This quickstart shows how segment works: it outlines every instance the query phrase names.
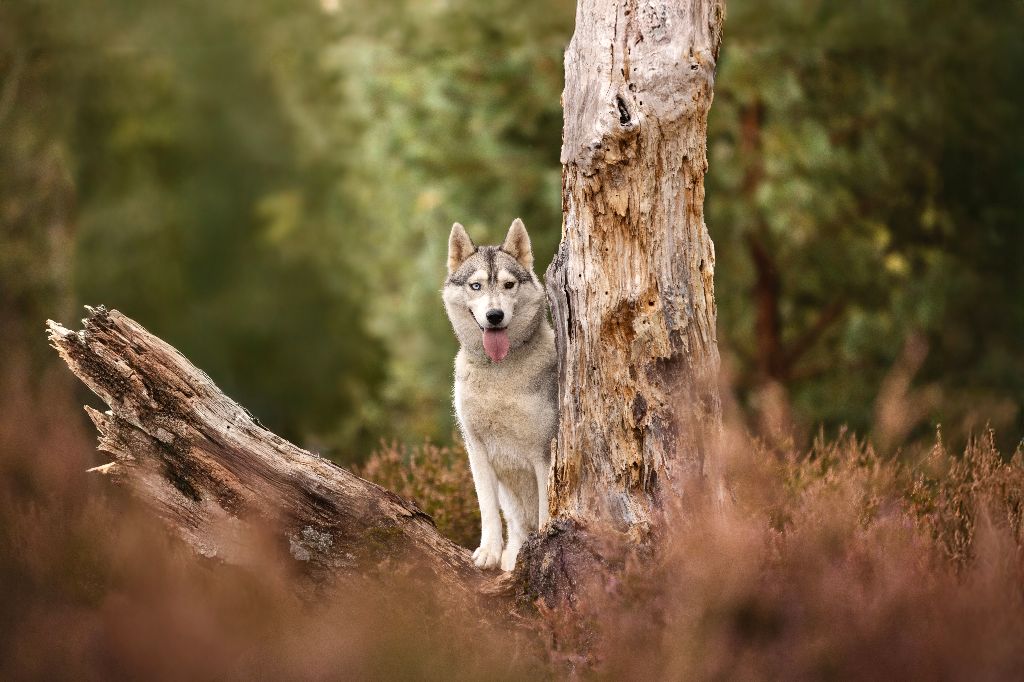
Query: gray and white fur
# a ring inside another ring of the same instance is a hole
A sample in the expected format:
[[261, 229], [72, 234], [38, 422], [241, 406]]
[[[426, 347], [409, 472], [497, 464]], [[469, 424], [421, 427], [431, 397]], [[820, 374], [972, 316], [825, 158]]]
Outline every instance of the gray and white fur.
[[[475, 246], [462, 225], [454, 223], [449, 240], [448, 275], [443, 291], [444, 305], [461, 347], [455, 359], [454, 407], [469, 457], [481, 515], [481, 541], [473, 556], [476, 566], [512, 570], [519, 550], [529, 533], [548, 522], [547, 486], [550, 461], [550, 442], [556, 431], [557, 407], [556, 351], [543, 288], [533, 269], [531, 242], [521, 220], [515, 219], [502, 246]], [[504, 543], [499, 508], [508, 529]]]

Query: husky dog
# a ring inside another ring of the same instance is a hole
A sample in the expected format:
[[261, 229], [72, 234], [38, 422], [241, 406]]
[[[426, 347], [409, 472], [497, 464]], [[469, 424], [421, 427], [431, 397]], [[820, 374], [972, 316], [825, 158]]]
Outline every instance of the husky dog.
[[[455, 359], [454, 407], [468, 453], [481, 515], [482, 528], [480, 545], [472, 555], [477, 566], [513, 570], [519, 549], [529, 533], [548, 522], [547, 486], [550, 456], [549, 445], [556, 428], [556, 355], [553, 331], [547, 319], [546, 296], [533, 269], [533, 257], [529, 237], [520, 218], [512, 223], [503, 245], [476, 247], [461, 224], [454, 223], [449, 240], [448, 275], [443, 291], [444, 305], [461, 347]], [[499, 507], [508, 528], [504, 547]]]

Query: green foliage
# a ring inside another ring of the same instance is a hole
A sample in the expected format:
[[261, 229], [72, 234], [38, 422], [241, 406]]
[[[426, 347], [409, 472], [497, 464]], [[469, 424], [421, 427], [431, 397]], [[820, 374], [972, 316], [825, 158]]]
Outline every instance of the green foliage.
[[[462, 221], [478, 241], [498, 241], [514, 216], [524, 217], [543, 271], [559, 238], [562, 51], [572, 31], [573, 2], [273, 2], [173, 3], [16, 1], [0, 4], [0, 334], [46, 358], [37, 332], [44, 317], [72, 318], [79, 302], [121, 308], [176, 345], [273, 429], [342, 461], [360, 460], [380, 438], [442, 441], [451, 433], [450, 376], [455, 344], [438, 300], [448, 228]], [[883, 405], [875, 402], [910, 338], [929, 348], [907, 394], [916, 408], [908, 436], [926, 436], [938, 420], [953, 440], [992, 421], [1009, 447], [1024, 433], [1019, 397], [1024, 394], [1022, 273], [1024, 196], [1024, 104], [1017, 80], [1024, 63], [1021, 4], [1000, 0], [978, 7], [912, 1], [841, 4], [809, 0], [731, 1], [710, 124], [707, 221], [716, 242], [720, 338], [735, 370], [741, 402], [752, 416], [765, 410], [762, 387], [779, 382], [798, 431], [848, 426], [867, 434]], [[762, 244], [779, 285], [770, 298], [779, 322], [779, 353], [756, 326], [762, 267], [751, 257], [753, 243]]]
[[560, 147], [561, 113], [558, 100], [562, 79], [561, 55], [571, 18], [572, 4], [495, 2], [484, 5], [466, 0], [441, 4], [414, 2], [391, 3], [359, 19], [340, 18], [347, 30], [325, 48], [324, 68], [338, 87], [336, 104], [323, 129], [332, 141], [327, 146], [351, 165], [337, 191], [338, 200], [348, 202], [360, 229], [334, 235], [352, 256], [352, 267], [369, 285], [368, 323], [388, 353], [388, 382], [382, 397], [393, 435], [447, 438], [452, 428], [449, 394], [455, 342], [438, 301], [451, 223], [461, 221], [479, 244], [499, 242], [514, 217], [521, 216], [533, 234], [539, 268], [544, 268], [557, 243], [560, 223]]
[[871, 426], [871, 403], [907, 338], [919, 333], [931, 349], [918, 378], [926, 421], [942, 421], [958, 436], [996, 422], [1011, 446], [1023, 433], [1019, 397], [1024, 394], [1024, 356], [1015, 351], [1024, 335], [1024, 277], [1018, 264], [1024, 254], [1020, 216], [1024, 214], [1024, 137], [1024, 97], [1016, 84], [1024, 61], [1024, 47], [1017, 37], [1024, 13], [1019, 2], [996, 2], [973, 8], [956, 3], [876, 2], [849, 4], [782, 0], [731, 3], [709, 134], [708, 222], [719, 253], [717, 276], [721, 334], [738, 359], [742, 385], [756, 384], [759, 347], [766, 340], [754, 330], [752, 297], [758, 289], [748, 241], [764, 243], [781, 283], [776, 298], [784, 345], [793, 347], [831, 304], [841, 303], [845, 310], [782, 375], [804, 427], [849, 425], [863, 433]]
[[[279, 25], [284, 7], [231, 2], [210, 9], [201, 3], [137, 13], [134, 3], [85, 3], [68, 9], [41, 2], [19, 17], [31, 30], [13, 50], [36, 71], [60, 74], [64, 81], [31, 83], [44, 117], [19, 119], [18, 138], [32, 139], [35, 127], [50, 127], [47, 143], [62, 151], [79, 210], [56, 228], [75, 233], [73, 272], [64, 283], [80, 302], [104, 302], [138, 318], [176, 346], [276, 430], [345, 460], [357, 457], [376, 441], [372, 409], [383, 377], [384, 354], [367, 332], [360, 287], [347, 286], [331, 273], [343, 260], [339, 255], [314, 262], [280, 245], [282, 232], [309, 223], [308, 239], [316, 239], [315, 224], [329, 219], [324, 213], [299, 214], [308, 193], [326, 181], [316, 168], [306, 167], [286, 105], [267, 68], [274, 55], [262, 53], [252, 42], [273, 32], [281, 40], [316, 20], [315, 7]], [[37, 323], [64, 310], [21, 305], [22, 312]], [[71, 112], [48, 110], [62, 105], [66, 98]], [[35, 269], [48, 274], [45, 262]]]
[[41, 5], [4, 3], [0, 8], [0, 344], [24, 348], [29, 331], [38, 332], [40, 320], [60, 309], [65, 294], [71, 236], [67, 226], [74, 210], [74, 184], [66, 139], [78, 107], [76, 87], [80, 70], [74, 64], [59, 64], [38, 54], [38, 45], [65, 41], [64, 26], [49, 21], [50, 13]]

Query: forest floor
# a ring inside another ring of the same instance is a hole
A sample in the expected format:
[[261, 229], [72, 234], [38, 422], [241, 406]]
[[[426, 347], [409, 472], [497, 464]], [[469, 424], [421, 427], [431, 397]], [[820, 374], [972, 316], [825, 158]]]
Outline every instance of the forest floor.
[[[728, 438], [726, 473], [730, 500], [724, 510], [695, 495], [681, 520], [664, 532], [662, 550], [625, 557], [624, 570], [593, 576], [573, 612], [541, 606], [534, 630], [513, 635], [496, 623], [468, 622], [464, 614], [438, 609], [439, 596], [409, 589], [400, 576], [387, 585], [325, 589], [314, 604], [293, 593], [288, 563], [271, 550], [256, 552], [248, 565], [230, 566], [196, 558], [137, 504], [85, 469], [100, 463], [93, 438], [57, 375], [39, 382], [14, 372], [0, 407], [0, 575], [6, 596], [0, 609], [0, 679], [137, 677], [150, 679], [274, 677], [307, 678], [412, 676], [425, 679], [529, 678], [580, 673], [611, 678], [787, 678], [1010, 679], [1024, 667], [1024, 453], [998, 453], [989, 434], [982, 434], [963, 449], [952, 453], [938, 436], [929, 450], [884, 457], [852, 435], [801, 450], [773, 450], [737, 431]], [[469, 473], [460, 447], [427, 445], [381, 447], [358, 472], [418, 501], [448, 535], [469, 546], [474, 540], [478, 522]]]

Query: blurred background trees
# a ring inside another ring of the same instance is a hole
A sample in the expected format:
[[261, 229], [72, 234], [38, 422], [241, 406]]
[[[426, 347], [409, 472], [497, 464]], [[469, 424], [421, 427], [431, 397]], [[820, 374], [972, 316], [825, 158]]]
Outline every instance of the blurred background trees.
[[[131, 315], [179, 348], [271, 428], [342, 462], [361, 460], [383, 436], [409, 442], [450, 439], [450, 374], [455, 345], [439, 301], [447, 231], [459, 219], [478, 241], [496, 241], [517, 214], [528, 224], [542, 270], [560, 238], [561, 53], [571, 34], [575, 3], [522, 0], [366, 3], [349, 1], [177, 3], [17, 0], [0, 4], [0, 339], [8, 353], [41, 366], [52, 361], [41, 339], [45, 317], [73, 321], [81, 303], [103, 303]], [[798, 439], [846, 425], [891, 447], [930, 433], [938, 421], [951, 438], [992, 424], [1009, 449], [1024, 435], [1024, 229], [1024, 96], [1018, 82], [1024, 67], [1024, 6], [1009, 0], [969, 8], [948, 0], [851, 3], [731, 0], [711, 119], [706, 217], [716, 243], [720, 336], [742, 409], [752, 428], [771, 437], [794, 429]]]
[[[976, 8], [949, 2], [732, 2], [712, 117], [707, 218], [718, 248], [719, 327], [735, 355], [736, 371], [748, 406], [770, 423], [791, 421], [804, 430], [817, 424], [848, 424], [865, 434], [878, 411], [906, 413], [902, 419], [875, 419], [879, 439], [891, 442], [926, 431], [939, 420], [959, 435], [992, 422], [1012, 445], [1021, 435], [1020, 399], [1024, 396], [1024, 232], [1020, 223], [1024, 204], [1024, 96], [1017, 84], [1024, 60], [1024, 44], [1015, 36], [1024, 24], [1021, 4], [999, 1]], [[898, 374], [921, 368], [908, 392], [880, 391], [894, 365]]]

